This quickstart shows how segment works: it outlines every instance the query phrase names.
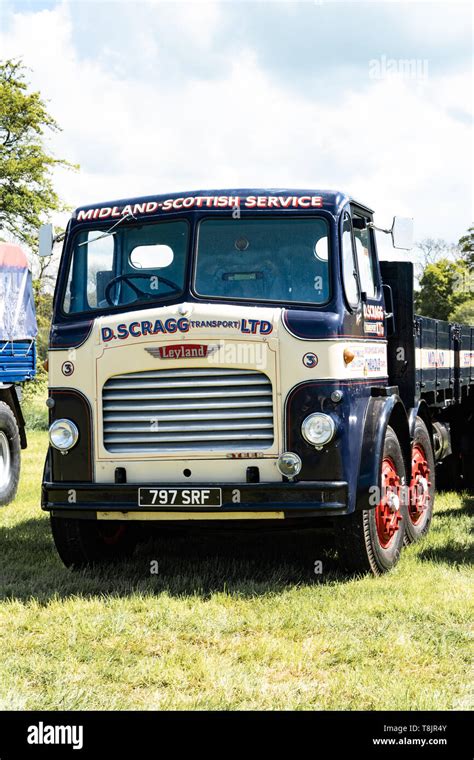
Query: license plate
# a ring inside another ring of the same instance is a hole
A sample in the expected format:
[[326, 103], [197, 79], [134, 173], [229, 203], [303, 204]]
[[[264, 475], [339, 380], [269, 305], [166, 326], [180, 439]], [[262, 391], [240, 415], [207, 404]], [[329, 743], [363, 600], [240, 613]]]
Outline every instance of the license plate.
[[217, 507], [222, 505], [222, 488], [197, 488], [139, 488], [139, 506], [156, 506], [195, 507], [210, 506]]

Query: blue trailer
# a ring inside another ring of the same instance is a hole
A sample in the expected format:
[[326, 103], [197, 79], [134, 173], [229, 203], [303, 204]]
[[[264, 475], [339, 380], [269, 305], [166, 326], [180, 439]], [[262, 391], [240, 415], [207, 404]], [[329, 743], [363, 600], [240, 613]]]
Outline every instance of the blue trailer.
[[18, 485], [20, 472], [21, 450], [27, 447], [25, 423], [20, 404], [21, 397], [20, 390], [17, 384], [34, 378], [36, 371], [36, 347], [35, 340], [37, 332], [31, 276], [26, 256], [20, 247], [12, 244], [0, 243], [0, 506], [7, 504], [15, 497]]

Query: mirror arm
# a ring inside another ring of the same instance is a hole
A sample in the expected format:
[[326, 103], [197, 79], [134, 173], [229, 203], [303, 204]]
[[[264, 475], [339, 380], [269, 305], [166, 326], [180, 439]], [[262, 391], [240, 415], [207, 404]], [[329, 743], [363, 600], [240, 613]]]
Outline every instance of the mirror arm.
[[366, 226], [368, 228], [382, 232], [386, 234], [391, 234], [393, 229], [393, 224], [391, 229], [384, 229], [377, 226], [372, 222], [368, 222]]

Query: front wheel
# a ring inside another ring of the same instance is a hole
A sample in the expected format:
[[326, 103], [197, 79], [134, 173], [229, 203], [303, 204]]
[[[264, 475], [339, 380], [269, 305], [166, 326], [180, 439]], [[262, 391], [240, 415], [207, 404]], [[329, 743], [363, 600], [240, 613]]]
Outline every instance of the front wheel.
[[137, 543], [137, 535], [136, 526], [128, 523], [114, 522], [103, 522], [95, 520], [79, 519], [66, 517], [64, 518], [51, 515], [51, 526], [54, 542], [59, 555], [66, 567], [80, 568], [94, 564], [109, 562], [127, 558], [133, 553]]
[[360, 510], [346, 517], [339, 518], [336, 522], [336, 541], [340, 563], [350, 572], [361, 573], [371, 572], [377, 576], [389, 570], [397, 563], [402, 549], [407, 518], [407, 500], [405, 494], [406, 472], [403, 454], [397, 437], [392, 427], [387, 427], [384, 444], [381, 466], [380, 488], [379, 500], [375, 508]]
[[16, 419], [10, 407], [5, 402], [0, 402], [0, 506], [6, 505], [14, 499], [17, 491], [20, 475], [21, 449], [19, 433]]

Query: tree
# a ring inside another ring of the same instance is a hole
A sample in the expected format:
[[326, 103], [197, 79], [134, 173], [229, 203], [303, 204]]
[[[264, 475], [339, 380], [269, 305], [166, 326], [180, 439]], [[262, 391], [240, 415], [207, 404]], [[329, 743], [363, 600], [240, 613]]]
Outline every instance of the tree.
[[416, 243], [416, 248], [419, 252], [423, 263], [425, 266], [436, 263], [441, 258], [446, 258], [448, 253], [457, 247], [440, 238], [435, 239], [431, 238], [426, 238]]
[[77, 168], [65, 160], [56, 158], [47, 152], [44, 145], [44, 135], [46, 131], [57, 132], [61, 129], [48, 112], [39, 92], [30, 92], [25, 77], [26, 70], [20, 61], [7, 60], [0, 63], [0, 235], [7, 233], [15, 239], [32, 247], [36, 244], [37, 230], [47, 213], [66, 209], [53, 187], [52, 171], [59, 166], [67, 168]]
[[451, 312], [450, 319], [453, 321], [474, 326], [474, 227], [470, 226], [467, 231], [460, 239], [458, 245], [461, 257], [465, 265], [466, 270], [463, 274], [462, 281], [462, 290], [466, 295], [466, 299]]
[[459, 243], [459, 247], [462, 257], [470, 268], [474, 268], [474, 227], [470, 226], [465, 235], [460, 238]]
[[426, 238], [416, 243], [415, 248], [418, 253], [415, 275], [420, 280], [427, 266], [435, 264], [441, 259], [451, 259], [456, 258], [459, 254], [458, 246], [448, 242], [440, 238], [435, 239], [431, 238]]
[[450, 316], [450, 320], [456, 322], [467, 325], [474, 326], [474, 299], [472, 298], [460, 305], [455, 309]]
[[420, 280], [420, 289], [415, 295], [415, 307], [417, 312], [425, 316], [443, 320], [447, 320], [455, 309], [468, 300], [471, 295], [469, 288], [463, 285], [469, 281], [469, 269], [463, 260], [454, 261], [444, 258], [433, 264], [428, 264]]
[[53, 293], [43, 290], [41, 281], [36, 279], [33, 282], [36, 315], [38, 330], [36, 345], [38, 361], [38, 367], [42, 366], [43, 362], [47, 359], [49, 343], [49, 336], [53, 303]]

